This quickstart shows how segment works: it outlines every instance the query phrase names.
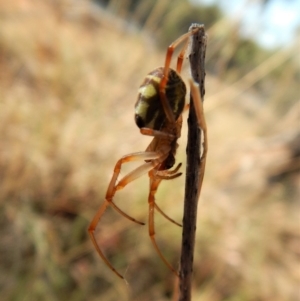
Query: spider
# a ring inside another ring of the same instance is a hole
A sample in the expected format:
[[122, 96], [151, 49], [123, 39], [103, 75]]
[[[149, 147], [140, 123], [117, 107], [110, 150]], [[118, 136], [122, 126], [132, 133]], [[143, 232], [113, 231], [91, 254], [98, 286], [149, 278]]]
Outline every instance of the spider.
[[[164, 66], [156, 69], [149, 73], [140, 87], [137, 101], [135, 105], [135, 121], [142, 135], [152, 136], [153, 139], [145, 151], [133, 153], [124, 156], [117, 161], [112, 177], [107, 190], [105, 200], [96, 213], [89, 226], [88, 231], [94, 246], [100, 256], [109, 268], [120, 278], [124, 278], [113, 266], [105, 256], [96, 240], [95, 233], [96, 228], [101, 218], [108, 207], [112, 207], [123, 216], [131, 221], [141, 225], [146, 224], [131, 217], [122, 210], [114, 203], [113, 199], [117, 191], [122, 189], [128, 184], [144, 174], [148, 173], [150, 184], [150, 190], [148, 198], [149, 210], [149, 235], [155, 249], [160, 257], [167, 266], [172, 271], [178, 276], [178, 274], [161, 252], [155, 240], [154, 214], [155, 210], [161, 213], [166, 219], [179, 226], [182, 226], [165, 214], [159, 207], [155, 201], [155, 194], [162, 180], [170, 180], [179, 177], [182, 173], [178, 172], [181, 166], [180, 162], [174, 169], [170, 169], [175, 165], [175, 156], [178, 145], [176, 140], [181, 136], [182, 118], [182, 112], [189, 107], [185, 105], [186, 87], [180, 75], [185, 53], [189, 43], [189, 37], [197, 32], [200, 28], [196, 28], [184, 34], [177, 39], [168, 47]], [[202, 103], [197, 84], [190, 80], [192, 97], [194, 101], [199, 127], [204, 131], [206, 128], [203, 113]], [[141, 165], [117, 181], [121, 170], [122, 165], [132, 161], [144, 161]], [[184, 45], [178, 56], [176, 71], [170, 68], [171, 59], [175, 48], [185, 41]]]

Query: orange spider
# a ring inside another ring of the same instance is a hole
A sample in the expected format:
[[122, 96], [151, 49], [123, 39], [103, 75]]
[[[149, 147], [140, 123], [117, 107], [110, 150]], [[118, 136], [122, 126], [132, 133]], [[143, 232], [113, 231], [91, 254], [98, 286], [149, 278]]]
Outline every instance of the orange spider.
[[[112, 265], [104, 255], [97, 242], [95, 236], [95, 230], [101, 218], [108, 206], [112, 206], [115, 210], [128, 219], [139, 224], [144, 225], [144, 223], [136, 220], [120, 209], [113, 201], [116, 191], [122, 189], [128, 184], [144, 174], [148, 173], [150, 181], [150, 190], [148, 198], [149, 210], [149, 235], [156, 251], [166, 265], [178, 276], [178, 274], [163, 255], [159, 249], [155, 239], [154, 216], [155, 209], [163, 215], [168, 220], [180, 226], [180, 225], [165, 214], [158, 206], [155, 201], [155, 194], [161, 181], [174, 179], [182, 175], [178, 171], [181, 166], [181, 163], [171, 170], [175, 163], [175, 158], [176, 150], [178, 146], [177, 141], [181, 134], [182, 120], [182, 114], [185, 108], [186, 86], [180, 76], [181, 69], [185, 53], [189, 43], [189, 37], [197, 32], [200, 28], [195, 28], [177, 39], [169, 46], [166, 55], [165, 65], [154, 70], [148, 74], [139, 89], [138, 99], [135, 105], [135, 121], [140, 130], [141, 134], [154, 137], [146, 150], [126, 155], [117, 161], [112, 177], [107, 190], [105, 200], [98, 210], [90, 224], [88, 231], [91, 239], [99, 255], [110, 269], [120, 278], [124, 278]], [[202, 108], [202, 104], [198, 89], [195, 83], [191, 81], [191, 91], [195, 105], [199, 125], [200, 125], [203, 131]], [[132, 161], [144, 161], [144, 163], [126, 175], [117, 182], [117, 180], [123, 164]], [[176, 47], [185, 40], [185, 44], [178, 57], [176, 71], [170, 68], [171, 58]]]

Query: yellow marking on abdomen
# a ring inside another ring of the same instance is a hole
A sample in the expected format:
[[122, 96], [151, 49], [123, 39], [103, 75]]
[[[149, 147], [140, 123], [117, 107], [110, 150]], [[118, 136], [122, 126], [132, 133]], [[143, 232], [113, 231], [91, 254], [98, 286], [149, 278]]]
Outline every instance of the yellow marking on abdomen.
[[157, 83], [159, 84], [161, 82], [161, 78], [157, 76], [150, 74], [149, 74], [145, 77], [148, 79], [152, 80]]
[[138, 91], [139, 91], [139, 92], [144, 98], [148, 99], [156, 95], [157, 93], [157, 91], [153, 84], [147, 84], [147, 85], [140, 87]]
[[149, 106], [149, 104], [148, 103], [143, 101], [139, 101], [136, 106], [135, 109], [135, 113], [141, 117], [143, 119], [147, 118], [146, 117]]

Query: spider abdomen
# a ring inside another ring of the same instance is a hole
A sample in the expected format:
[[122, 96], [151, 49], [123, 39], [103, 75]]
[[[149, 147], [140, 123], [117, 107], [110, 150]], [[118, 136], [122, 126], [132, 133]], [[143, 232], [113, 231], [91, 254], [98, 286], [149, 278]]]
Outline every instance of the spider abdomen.
[[[144, 127], [156, 130], [160, 130], [164, 124], [166, 117], [161, 101], [159, 92], [159, 88], [163, 75], [164, 68], [161, 67], [154, 70], [148, 74], [139, 89], [138, 99], [135, 105], [135, 122], [140, 129]], [[177, 72], [172, 69], [169, 69], [168, 79], [165, 90], [166, 96], [176, 121], [182, 112], [185, 104], [186, 87], [183, 81]]]

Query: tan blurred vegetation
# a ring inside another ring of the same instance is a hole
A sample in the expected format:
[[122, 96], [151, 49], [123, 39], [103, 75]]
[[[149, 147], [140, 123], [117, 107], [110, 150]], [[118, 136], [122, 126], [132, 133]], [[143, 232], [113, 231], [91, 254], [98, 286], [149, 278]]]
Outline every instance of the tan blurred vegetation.
[[[112, 273], [96, 254], [87, 235], [88, 224], [102, 201], [116, 160], [126, 153], [144, 150], [151, 139], [140, 135], [133, 121], [133, 109], [138, 87], [147, 73], [163, 63], [165, 51], [157, 49], [150, 32], [159, 32], [156, 18], [165, 16], [165, 22], [158, 23], [164, 29], [171, 26], [168, 22], [187, 6], [169, 8], [170, 1], [164, 1], [144, 22], [143, 31], [125, 20], [131, 20], [119, 6], [120, 19], [110, 10], [97, 9], [84, 1], [0, 0], [0, 219], [0, 280], [1, 300], [170, 300], [173, 293], [173, 275], [157, 256], [148, 236], [146, 227], [133, 225], [112, 211], [107, 211], [99, 228], [99, 242], [109, 259], [126, 277], [128, 283], [123, 282]], [[193, 301], [299, 301], [300, 261], [299, 196], [300, 137], [299, 128], [299, 95], [296, 81], [299, 76], [299, 65], [297, 43], [267, 54], [261, 53], [261, 60], [245, 66], [235, 57], [240, 44], [228, 39], [238, 29], [223, 17], [208, 28], [209, 42], [207, 53], [208, 67], [205, 104], [209, 135], [209, 153], [202, 195], [199, 205]], [[133, 216], [146, 221], [148, 182], [146, 175], [126, 188], [117, 197], [118, 204]], [[184, 177], [162, 184], [156, 199], [164, 211], [177, 220], [181, 221]], [[158, 244], [175, 267], [179, 261], [181, 229], [157, 217], [156, 227]], [[182, 134], [178, 159], [184, 162], [186, 129]], [[166, 34], [164, 43], [169, 44], [173, 39]], [[136, 13], [146, 8], [138, 5]], [[111, 9], [117, 1], [110, 1]], [[188, 74], [185, 70], [183, 77], [187, 80]]]

